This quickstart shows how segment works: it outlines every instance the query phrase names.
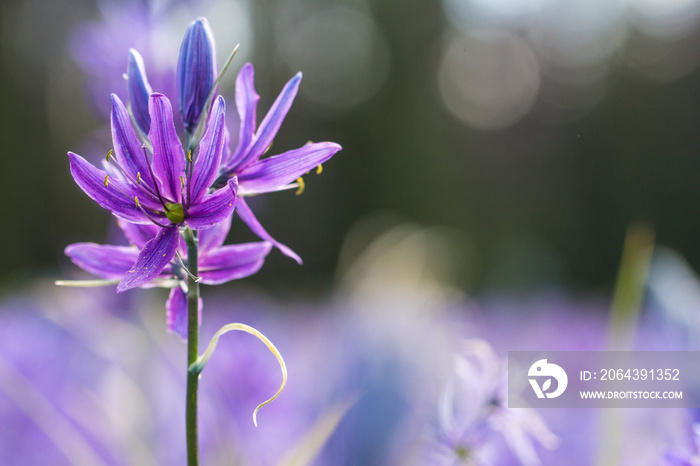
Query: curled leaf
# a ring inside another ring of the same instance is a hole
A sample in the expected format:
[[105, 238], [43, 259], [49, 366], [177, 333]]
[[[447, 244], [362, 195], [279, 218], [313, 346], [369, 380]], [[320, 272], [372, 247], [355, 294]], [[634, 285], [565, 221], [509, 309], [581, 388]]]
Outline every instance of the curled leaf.
[[234, 330], [246, 332], [256, 337], [265, 344], [275, 357], [280, 365], [282, 373], [282, 381], [281, 385], [275, 394], [270, 398], [257, 406], [253, 413], [253, 418], [254, 424], [257, 428], [257, 412], [264, 406], [270, 403], [276, 399], [285, 387], [287, 382], [287, 369], [283, 357], [271, 341], [255, 328], [241, 323], [232, 323], [223, 326], [217, 331], [210, 341], [204, 353], [197, 358], [188, 368], [190, 372], [198, 374], [201, 372], [213, 353], [220, 337], [224, 334]]

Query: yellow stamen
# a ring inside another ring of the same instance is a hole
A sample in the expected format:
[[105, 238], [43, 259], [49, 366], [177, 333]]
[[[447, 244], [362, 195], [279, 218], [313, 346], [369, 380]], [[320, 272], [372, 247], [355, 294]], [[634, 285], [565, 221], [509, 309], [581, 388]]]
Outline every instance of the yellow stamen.
[[104, 186], [107, 187], [108, 187], [108, 181], [109, 175], [106, 175], [104, 181]]
[[135, 196], [135, 200], [136, 208], [139, 208], [139, 201], [137, 196]]
[[181, 189], [184, 189], [185, 185], [185, 184], [184, 180], [182, 176], [180, 176], [181, 185]]
[[323, 170], [323, 168], [321, 164], [320, 163], [316, 169], [316, 174], [321, 174]]
[[302, 177], [300, 177], [295, 181], [297, 182], [299, 186], [295, 194], [298, 195], [302, 194], [305, 188], [305, 184]]
[[137, 182], [140, 186], [141, 182], [141, 177], [140, 172], [137, 172]]
[[110, 156], [113, 155], [113, 151], [111, 148], [107, 154], [106, 158], [107, 162], [109, 162]]
[[188, 151], [188, 156], [187, 154], [188, 160], [191, 164], [192, 162], [192, 151], [190, 151], [192, 150]]

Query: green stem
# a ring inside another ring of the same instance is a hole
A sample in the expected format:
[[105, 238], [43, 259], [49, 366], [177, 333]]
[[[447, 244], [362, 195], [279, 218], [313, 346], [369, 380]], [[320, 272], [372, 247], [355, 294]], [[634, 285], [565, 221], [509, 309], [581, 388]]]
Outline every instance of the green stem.
[[[188, 248], [188, 267], [191, 274], [188, 279], [188, 363], [188, 367], [198, 359], [199, 320], [199, 283], [194, 279], [198, 274], [198, 240], [195, 233], [188, 228], [182, 233]], [[187, 377], [186, 410], [186, 429], [188, 466], [199, 466], [198, 431], [198, 386], [199, 374], [188, 370]]]

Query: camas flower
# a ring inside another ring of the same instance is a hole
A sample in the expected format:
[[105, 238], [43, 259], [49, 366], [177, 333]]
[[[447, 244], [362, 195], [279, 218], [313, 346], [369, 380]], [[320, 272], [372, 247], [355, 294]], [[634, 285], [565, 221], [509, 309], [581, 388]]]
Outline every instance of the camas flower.
[[[303, 183], [300, 177], [313, 169], [320, 171], [320, 166], [342, 148], [333, 142], [308, 143], [302, 147], [269, 157], [263, 158], [277, 133], [295, 98], [301, 79], [301, 72], [294, 76], [286, 85], [257, 128], [256, 113], [259, 97], [254, 86], [254, 72], [252, 64], [246, 64], [239, 73], [236, 82], [235, 100], [240, 121], [237, 146], [232, 152], [228, 146], [229, 134], [225, 127], [221, 133], [217, 126], [217, 137], [223, 138], [223, 152], [220, 157], [221, 165], [216, 167], [217, 172], [211, 181], [217, 193], [233, 180], [237, 179], [239, 188], [237, 206], [240, 217], [258, 237], [271, 243], [286, 255], [301, 263], [300, 257], [289, 248], [275, 240], [262, 226], [242, 197], [252, 195], [294, 188]], [[201, 116], [207, 114], [207, 97], [215, 94], [216, 72], [217, 67], [214, 38], [206, 18], [199, 18], [188, 25], [180, 50], [176, 76], [180, 115], [187, 137], [187, 144], [197, 143], [197, 129], [203, 122]], [[151, 107], [151, 91], [144, 63], [138, 51], [131, 49], [126, 73], [130, 109], [139, 134], [152, 134], [153, 117]], [[120, 116], [124, 126], [128, 126], [128, 115], [124, 112]], [[143, 223], [139, 215], [139, 219], [125, 218], [130, 221]], [[114, 110], [112, 116], [114, 128]], [[126, 213], [121, 212], [122, 219]]]
[[204, 230], [228, 219], [233, 211], [236, 198], [237, 179], [230, 179], [227, 185], [213, 192], [208, 191], [217, 175], [224, 144], [225, 105], [222, 96], [216, 100], [204, 135], [194, 156], [190, 153], [186, 156], [175, 130], [170, 102], [164, 95], [155, 93], [149, 99], [150, 130], [147, 137], [152, 149], [140, 144], [132, 127], [125, 107], [116, 95], [112, 95], [112, 110], [111, 119], [114, 150], [107, 158], [106, 171], [98, 169], [77, 154], [69, 153], [71, 172], [76, 182], [92, 199], [118, 217], [131, 223], [156, 225], [160, 228], [154, 238], [144, 244], [133, 267], [129, 269], [117, 288], [119, 292], [143, 285], [159, 275], [174, 257], [179, 244], [179, 227], [185, 226], [195, 230]]
[[[198, 274], [201, 279], [200, 283], [208, 285], [218, 285], [255, 274], [262, 266], [272, 247], [269, 242], [255, 242], [231, 245], [223, 245], [230, 228], [230, 222], [221, 222], [213, 227], [199, 232]], [[123, 280], [152, 240], [159, 234], [159, 228], [154, 225], [141, 225], [119, 220], [118, 224], [131, 246], [104, 245], [92, 243], [77, 243], [69, 245], [65, 250], [66, 255], [79, 267], [99, 277], [109, 280]], [[187, 321], [186, 272], [180, 260], [172, 258], [154, 278], [179, 280], [179, 284], [171, 290], [166, 306], [168, 330], [177, 333], [185, 340], [187, 335]], [[187, 261], [187, 249], [184, 242], [181, 238], [175, 249], [183, 261]], [[155, 282], [142, 283], [142, 287], [156, 286]], [[200, 314], [202, 305], [200, 301]]]

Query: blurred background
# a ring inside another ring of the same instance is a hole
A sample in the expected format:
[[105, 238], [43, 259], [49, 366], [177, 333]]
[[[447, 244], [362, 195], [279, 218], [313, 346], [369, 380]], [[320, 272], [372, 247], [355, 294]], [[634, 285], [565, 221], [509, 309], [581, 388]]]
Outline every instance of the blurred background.
[[[274, 250], [258, 275], [222, 287], [206, 289], [202, 335], [211, 336], [224, 322], [239, 321], [255, 325], [276, 343], [290, 365], [290, 384], [279, 400], [260, 411], [261, 429], [253, 429], [249, 414], [279, 383], [276, 362], [254, 338], [228, 336], [210, 363], [202, 388], [203, 464], [298, 465], [686, 464], [700, 460], [698, 410], [541, 410], [507, 410], [503, 392], [504, 356], [510, 350], [699, 350], [700, 257], [698, 204], [700, 157], [700, 0], [211, 0], [25, 0], [0, 2], [0, 139], [3, 143], [0, 190], [0, 464], [182, 464], [184, 344], [164, 331], [164, 292], [152, 290], [115, 294], [113, 287], [82, 290], [55, 288], [54, 279], [83, 277], [62, 253], [70, 242], [114, 242], [114, 219], [82, 193], [70, 176], [66, 154], [69, 149], [97, 162], [112, 147], [108, 127], [109, 93], [126, 94], [124, 74], [130, 46], [142, 52], [153, 89], [171, 92], [181, 37], [190, 19], [206, 15], [215, 34], [220, 65], [237, 43], [242, 45], [219, 90], [232, 103], [236, 73], [247, 60], [255, 64], [260, 120], [289, 78], [303, 70], [301, 89], [271, 149], [274, 155], [310, 141], [337, 141], [344, 149], [323, 167], [323, 174], [308, 173], [303, 195], [286, 191], [249, 200], [267, 231], [303, 256], [303, 268]], [[234, 221], [228, 243], [255, 239], [241, 221]], [[700, 387], [693, 387], [689, 399], [700, 400]]]
[[[276, 252], [252, 282], [270, 289], [320, 292], [330, 285], [346, 233], [371, 216], [452, 229], [460, 244], [456, 286], [472, 293], [506, 290], [534, 291], [552, 288], [610, 293], [627, 226], [643, 221], [656, 231], [658, 241], [680, 251], [694, 267], [700, 266], [700, 218], [697, 213], [700, 137], [699, 2], [695, 0], [595, 0], [577, 3], [552, 0], [447, 0], [426, 2], [408, 0], [172, 1], [113, 2], [28, 0], [2, 3], [1, 126], [4, 156], [0, 177], [2, 224], [0, 231], [0, 284], [7, 290], [36, 275], [55, 276], [68, 262], [61, 252], [68, 243], [104, 239], [111, 218], [76, 187], [68, 172], [67, 150], [101, 158], [111, 147], [105, 125], [110, 91], [125, 95], [126, 50], [133, 45], [147, 57], [149, 75], [168, 73], [174, 67], [182, 33], [192, 16], [208, 15], [215, 33], [221, 62], [237, 42], [242, 47], [223, 83], [222, 94], [232, 96], [235, 74], [245, 61], [253, 61], [263, 113], [292, 74], [304, 71], [301, 91], [275, 142], [273, 153], [295, 148], [309, 140], [332, 140], [345, 147], [320, 176], [308, 175], [306, 192], [299, 198], [289, 191], [259, 200], [260, 221], [305, 259], [303, 270]], [[243, 226], [231, 234], [249, 239]], [[146, 24], [150, 35], [137, 29]]]

